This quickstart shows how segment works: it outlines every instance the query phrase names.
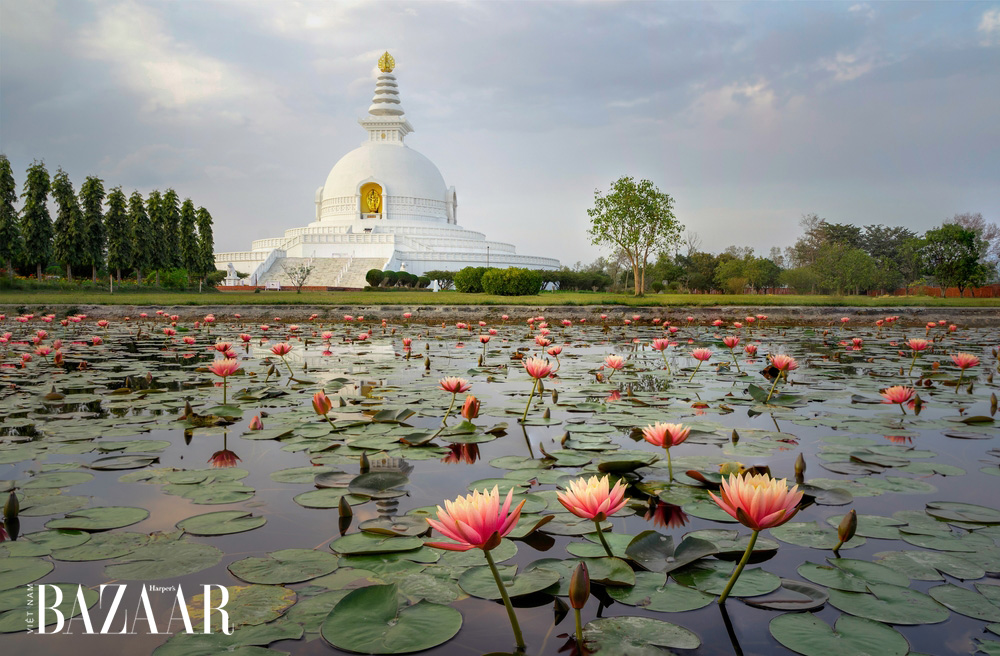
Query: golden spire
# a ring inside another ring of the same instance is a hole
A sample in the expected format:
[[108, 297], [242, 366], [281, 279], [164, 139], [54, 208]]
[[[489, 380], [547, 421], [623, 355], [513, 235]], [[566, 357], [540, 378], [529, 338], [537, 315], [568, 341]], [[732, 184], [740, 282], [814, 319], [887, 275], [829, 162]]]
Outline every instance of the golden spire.
[[380, 70], [384, 73], [388, 73], [392, 71], [395, 65], [395, 60], [386, 50], [383, 55], [379, 58], [378, 62], [378, 66]]

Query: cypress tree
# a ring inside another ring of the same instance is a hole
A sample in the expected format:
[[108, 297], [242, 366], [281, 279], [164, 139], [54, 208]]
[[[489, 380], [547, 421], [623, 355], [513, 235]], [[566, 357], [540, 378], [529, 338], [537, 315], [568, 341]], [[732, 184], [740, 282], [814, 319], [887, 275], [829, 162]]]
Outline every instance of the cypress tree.
[[180, 249], [180, 218], [179, 197], [173, 189], [168, 189], [163, 195], [161, 204], [162, 214], [163, 243], [165, 262], [166, 267], [173, 268], [183, 267]]
[[106, 238], [103, 215], [103, 208], [105, 193], [103, 181], [95, 176], [88, 176], [81, 188], [80, 195], [83, 214], [82, 230], [84, 246], [84, 264], [90, 265], [92, 269], [92, 280], [96, 282], [98, 268], [104, 265], [104, 254]]
[[[147, 211], [151, 229], [148, 235], [148, 242], [149, 250], [144, 252], [149, 256], [145, 265], [155, 271], [155, 285], [160, 286], [160, 270], [167, 266], [167, 260], [165, 250], [165, 233], [166, 229], [162, 209], [163, 204], [162, 194], [157, 190], [153, 190], [147, 198]], [[141, 238], [138, 232], [136, 238]]]
[[213, 220], [210, 214], [204, 207], [200, 207], [197, 212], [199, 262], [198, 271], [203, 278], [208, 274], [216, 270], [216, 266], [214, 252], [214, 245], [213, 230], [212, 226]]
[[13, 175], [11, 165], [6, 155], [0, 154], [0, 261], [5, 264], [9, 278], [13, 280], [13, 261], [20, 256], [21, 248], [21, 234], [17, 212], [14, 205], [17, 199], [16, 184]]
[[48, 264], [52, 250], [53, 227], [47, 204], [47, 199], [50, 189], [50, 177], [43, 163], [36, 160], [27, 170], [22, 196], [25, 200], [21, 216], [21, 226], [24, 248], [24, 258], [28, 264], [35, 264], [37, 279], [41, 281], [44, 266]]
[[81, 231], [82, 215], [78, 200], [71, 181], [65, 171], [59, 168], [52, 180], [51, 193], [57, 205], [57, 214], [53, 227], [54, 232], [52, 256], [55, 261], [65, 268], [66, 278], [70, 282], [73, 278], [72, 268], [85, 263], [83, 236]]
[[108, 197], [108, 208], [105, 220], [105, 226], [107, 234], [107, 258], [109, 273], [114, 269], [119, 284], [121, 280], [121, 270], [130, 266], [132, 259], [132, 237], [127, 209], [127, 199], [119, 186], [112, 189]]
[[181, 207], [179, 230], [179, 244], [182, 267], [188, 272], [188, 278], [190, 281], [190, 274], [199, 274], [200, 256], [198, 237], [196, 233], [196, 211], [191, 199], [185, 199]]
[[129, 229], [128, 233], [131, 239], [131, 266], [135, 269], [138, 284], [142, 284], [142, 271], [153, 266], [155, 242], [152, 238], [152, 226], [142, 196], [138, 191], [134, 191], [129, 200], [128, 219]]

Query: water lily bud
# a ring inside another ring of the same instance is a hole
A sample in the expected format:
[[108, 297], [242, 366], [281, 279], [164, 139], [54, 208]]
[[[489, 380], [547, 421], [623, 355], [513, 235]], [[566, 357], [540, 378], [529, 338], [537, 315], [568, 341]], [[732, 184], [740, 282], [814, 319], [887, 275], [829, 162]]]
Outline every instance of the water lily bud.
[[338, 507], [340, 517], [349, 517], [353, 515], [353, 511], [346, 497], [342, 496], [339, 500]]
[[552, 403], [558, 403], [558, 390], [554, 388], [552, 391], [551, 396]]
[[733, 445], [737, 445], [739, 441], [740, 437], [736, 429], [733, 429], [731, 436], [731, 441]]
[[797, 457], [794, 465], [794, 469], [795, 475], [797, 479], [803, 475], [806, 470], [806, 463], [803, 454], [799, 453]]
[[370, 469], [370, 462], [365, 453], [362, 453], [360, 457], [360, 466], [359, 470], [361, 474], [367, 473]]
[[838, 537], [842, 544], [850, 540], [855, 534], [857, 526], [857, 515], [856, 510], [852, 509], [841, 521], [838, 527]]
[[580, 562], [572, 574], [569, 586], [569, 597], [571, 606], [575, 609], [582, 609], [585, 605], [590, 595], [590, 582], [588, 569], [584, 562]]
[[470, 394], [466, 398], [461, 411], [463, 418], [470, 420], [477, 418], [480, 410], [480, 401], [475, 396]]
[[19, 501], [14, 491], [11, 491], [7, 501], [4, 506], [3, 513], [5, 520], [9, 521], [16, 518], [19, 512]]

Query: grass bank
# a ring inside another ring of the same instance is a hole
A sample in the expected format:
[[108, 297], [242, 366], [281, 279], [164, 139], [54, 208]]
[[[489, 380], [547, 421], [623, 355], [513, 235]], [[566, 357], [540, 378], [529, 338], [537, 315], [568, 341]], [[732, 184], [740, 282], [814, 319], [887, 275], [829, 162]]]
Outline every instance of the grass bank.
[[623, 294], [575, 292], [544, 292], [538, 295], [513, 297], [447, 292], [412, 291], [388, 292], [347, 291], [337, 292], [262, 292], [192, 293], [159, 292], [111, 293], [92, 291], [4, 291], [0, 292], [0, 305], [29, 307], [41, 305], [122, 305], [185, 306], [214, 305], [250, 306], [255, 305], [309, 305], [368, 306], [391, 305], [495, 305], [584, 306], [597, 305], [686, 307], [733, 306], [771, 307], [798, 306], [821, 307], [1000, 307], [1000, 298], [945, 298], [926, 296], [890, 296], [882, 297], [815, 295], [733, 295], [651, 294], [641, 297]]

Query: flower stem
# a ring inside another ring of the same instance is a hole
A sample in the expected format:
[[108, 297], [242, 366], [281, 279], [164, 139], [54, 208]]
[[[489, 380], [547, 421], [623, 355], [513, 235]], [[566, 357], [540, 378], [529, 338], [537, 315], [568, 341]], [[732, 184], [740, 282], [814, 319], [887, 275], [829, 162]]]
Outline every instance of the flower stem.
[[734, 364], [737, 366], [738, 372], [742, 373], [739, 363], [734, 351], [730, 348], [731, 354], [732, 358], [733, 356]]
[[912, 373], [919, 351], [914, 351], [914, 355], [907, 376], [909, 377]]
[[506, 590], [491, 554], [489, 550], [484, 550], [484, 555], [490, 568], [496, 582], [508, 615], [515, 637], [517, 647], [522, 650], [525, 648], [524, 640], [513, 608]]
[[223, 405], [227, 405], [227, 382], [226, 378], [223, 378], [223, 392], [224, 390], [223, 399]]
[[521, 420], [521, 424], [525, 422], [528, 411], [530, 407], [530, 404], [536, 389], [537, 389], [539, 379], [535, 378], [532, 389]]
[[583, 648], [582, 626], [581, 621], [581, 614], [580, 609], [574, 609], [575, 618], [576, 626], [576, 637], [577, 645], [581, 653]]
[[775, 376], [775, 377], [771, 388], [768, 395], [765, 400], [765, 403], [768, 403], [774, 391], [778, 381], [781, 375], [779, 374]]
[[284, 356], [281, 356], [283, 362], [286, 366], [288, 369], [290, 377], [294, 377], [294, 374], [290, 366]]
[[961, 385], [963, 380], [964, 374], [964, 369], [960, 370], [960, 377], [957, 383], [955, 389], [957, 395], [959, 388]]
[[673, 483], [672, 466], [672, 460], [669, 447], [665, 447], [666, 452], [668, 461], [668, 468], [669, 482]]
[[702, 362], [703, 361], [699, 360], [697, 366], [696, 364], [696, 368], [689, 379], [689, 383], [693, 381], [693, 378], [700, 368]]
[[611, 549], [605, 537], [602, 529], [600, 525], [600, 520], [596, 519], [594, 520], [597, 533], [600, 541], [606, 552], [609, 557], [614, 557]]
[[445, 416], [442, 421], [442, 425], [445, 425], [447, 420], [448, 419], [453, 408], [454, 404], [457, 394], [453, 393], [453, 396], [450, 404]]
[[669, 363], [664, 348], [661, 352], [668, 374], [672, 373], [670, 369]]
[[747, 548], [742, 558], [733, 573], [726, 587], [720, 596], [717, 602], [719, 604], [723, 604], [731, 591], [749, 559], [756, 541], [759, 534], [759, 530], [754, 530], [748, 543]]

